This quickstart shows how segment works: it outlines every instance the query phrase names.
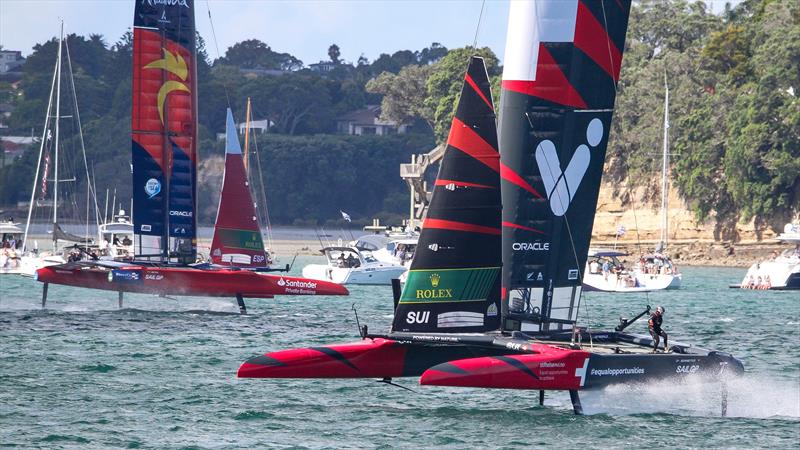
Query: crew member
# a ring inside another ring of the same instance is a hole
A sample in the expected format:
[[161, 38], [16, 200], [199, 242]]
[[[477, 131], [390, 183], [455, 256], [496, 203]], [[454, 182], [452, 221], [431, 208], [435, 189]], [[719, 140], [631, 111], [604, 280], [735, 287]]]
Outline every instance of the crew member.
[[649, 331], [654, 341], [654, 347], [653, 354], [657, 351], [660, 339], [663, 335], [664, 341], [664, 351], [669, 352], [668, 341], [668, 335], [661, 327], [663, 320], [663, 314], [665, 310], [662, 306], [657, 306], [656, 310], [650, 317], [648, 323]]

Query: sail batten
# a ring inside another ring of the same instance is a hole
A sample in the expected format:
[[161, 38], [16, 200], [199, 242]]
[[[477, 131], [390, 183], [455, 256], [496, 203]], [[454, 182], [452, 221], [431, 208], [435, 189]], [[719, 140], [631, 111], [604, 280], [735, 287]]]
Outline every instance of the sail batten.
[[418, 246], [396, 309], [392, 330], [399, 331], [455, 333], [489, 331], [499, 329], [500, 271], [500, 157], [498, 152], [495, 118], [488, 76], [482, 57], [472, 57], [469, 64], [460, 97], [426, 218], [423, 224]]
[[564, 328], [577, 320], [582, 275], [586, 260], [598, 195], [620, 69], [631, 0], [541, 0], [511, 2], [499, 123], [503, 211], [503, 327], [508, 330], [541, 331]]

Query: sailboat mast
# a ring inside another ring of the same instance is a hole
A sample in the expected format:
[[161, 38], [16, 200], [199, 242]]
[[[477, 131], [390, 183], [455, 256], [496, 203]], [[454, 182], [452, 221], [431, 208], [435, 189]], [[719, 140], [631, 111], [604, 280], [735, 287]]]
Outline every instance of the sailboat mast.
[[244, 159], [243, 157], [245, 172], [247, 175], [249, 172], [249, 136], [251, 113], [251, 101], [250, 97], [247, 98], [246, 115], [246, 122], [244, 142]]
[[25, 233], [23, 239], [23, 246], [22, 250], [24, 254], [27, 248], [28, 234], [34, 205], [36, 189], [39, 178], [40, 170], [42, 166], [42, 160], [47, 139], [51, 114], [52, 110], [53, 96], [55, 88], [56, 79], [58, 74], [58, 64], [56, 64], [53, 75], [45, 120], [42, 135], [36, 172], [34, 177], [25, 229]]
[[63, 22], [62, 20], [59, 41], [59, 45], [57, 61], [57, 77], [55, 125], [54, 170], [54, 192], [53, 215], [53, 249], [55, 252], [57, 245], [57, 234], [55, 233], [57, 224], [58, 194], [59, 176], [58, 172], [59, 166], [59, 141], [60, 119], [60, 103], [61, 81], [62, 48], [63, 46]]
[[668, 109], [669, 103], [669, 93], [666, 74], [666, 71], [664, 75], [665, 96], [664, 111], [663, 134], [662, 176], [661, 222], [661, 243], [662, 251], [666, 249], [668, 232], [668, 219], [667, 215], [669, 188], [668, 172], [669, 164], [669, 137], [668, 133], [669, 127], [669, 113]]

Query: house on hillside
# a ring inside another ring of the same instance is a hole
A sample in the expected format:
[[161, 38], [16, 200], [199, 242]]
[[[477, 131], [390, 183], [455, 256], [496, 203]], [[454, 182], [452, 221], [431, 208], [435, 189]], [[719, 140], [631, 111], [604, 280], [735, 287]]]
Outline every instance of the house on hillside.
[[[258, 133], [267, 133], [271, 128], [275, 126], [274, 122], [267, 119], [262, 119], [260, 120], [252, 120], [250, 123], [250, 127], [251, 131]], [[241, 138], [244, 136], [247, 126], [246, 122], [242, 122], [235, 125]], [[226, 137], [226, 133], [217, 133], [217, 140], [224, 140]]]
[[0, 50], [0, 75], [6, 74], [14, 71], [25, 62], [25, 58], [22, 57], [21, 51]]
[[242, 75], [246, 78], [251, 79], [263, 76], [280, 76], [291, 73], [291, 70], [275, 69], [267, 69], [260, 66], [250, 68], [240, 67], [239, 70]]
[[332, 71], [336, 68], [337, 64], [333, 62], [329, 61], [320, 61], [319, 63], [309, 64], [309, 70], [323, 75], [328, 73]]
[[20, 156], [29, 148], [33, 145], [38, 143], [41, 139], [29, 136], [0, 136], [0, 141], [2, 141], [2, 146], [4, 154], [0, 158], [5, 158], [5, 161], [9, 162]]
[[379, 135], [402, 134], [407, 131], [408, 126], [397, 123], [393, 121], [385, 121], [380, 119], [381, 109], [379, 105], [367, 105], [365, 108], [353, 111], [346, 114], [337, 119], [337, 132], [352, 135]]

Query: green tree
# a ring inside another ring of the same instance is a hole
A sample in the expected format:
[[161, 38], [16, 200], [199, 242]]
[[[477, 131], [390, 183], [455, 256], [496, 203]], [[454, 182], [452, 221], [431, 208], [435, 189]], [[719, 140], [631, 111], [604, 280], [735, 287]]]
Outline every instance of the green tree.
[[329, 46], [328, 51], [328, 55], [330, 59], [331, 62], [335, 64], [339, 64], [340, 62], [340, 49], [338, 45], [334, 44], [333, 44]]
[[417, 119], [423, 119], [433, 131], [433, 113], [426, 104], [427, 93], [426, 88], [428, 78], [433, 69], [432, 66], [407, 65], [396, 75], [390, 72], [384, 72], [376, 78], [366, 83], [366, 91], [383, 95], [381, 106], [381, 115], [384, 120], [389, 120], [404, 124], [411, 124]]
[[492, 50], [487, 47], [477, 49], [470, 47], [465, 47], [451, 50], [434, 66], [426, 81], [426, 90], [428, 97], [424, 103], [424, 108], [433, 115], [427, 120], [432, 121], [435, 135], [437, 142], [444, 142], [447, 138], [447, 134], [458, 102], [466, 68], [470, 57], [475, 55], [483, 57], [490, 77], [492, 81], [494, 98], [498, 98], [499, 80], [500, 69], [499, 62]]

